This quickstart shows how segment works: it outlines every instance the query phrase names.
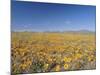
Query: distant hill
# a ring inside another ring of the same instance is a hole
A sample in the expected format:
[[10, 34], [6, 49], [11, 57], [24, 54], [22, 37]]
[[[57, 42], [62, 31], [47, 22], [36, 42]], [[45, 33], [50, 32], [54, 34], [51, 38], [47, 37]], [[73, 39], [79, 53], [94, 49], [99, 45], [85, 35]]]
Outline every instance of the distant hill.
[[[40, 32], [52, 33], [70, 33], [77, 34], [75, 33], [84, 34], [95, 34], [95, 31], [84, 30], [80, 30], [74, 31], [70, 30], [72, 31], [42, 31]], [[36, 33], [40, 31], [11, 31], [14, 32], [32, 32]]]
[[95, 34], [95, 31], [83, 30], [80, 30], [76, 31], [64, 31], [64, 33], [70, 33], [77, 34], [75, 33], [84, 34]]
[[94, 33], [94, 31], [84, 30], [80, 30], [77, 32], [88, 33]]

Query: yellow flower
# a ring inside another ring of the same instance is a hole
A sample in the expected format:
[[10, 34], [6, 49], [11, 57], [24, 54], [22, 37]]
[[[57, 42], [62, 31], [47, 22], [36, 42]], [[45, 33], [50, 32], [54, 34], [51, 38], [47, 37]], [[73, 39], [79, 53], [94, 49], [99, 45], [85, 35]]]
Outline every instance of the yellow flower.
[[55, 69], [55, 71], [60, 71], [60, 65], [57, 65]]
[[75, 55], [75, 58], [76, 60], [82, 57], [82, 54], [79, 53]]
[[88, 57], [88, 61], [92, 61], [93, 59], [93, 55], [89, 56]]
[[45, 64], [44, 67], [44, 69], [47, 69], [49, 66], [49, 64]]
[[63, 61], [66, 62], [71, 62], [72, 59], [68, 57], [64, 57]]
[[65, 70], [69, 68], [69, 65], [68, 64], [64, 64], [64, 68]]
[[20, 64], [20, 66], [23, 70], [28, 66], [26, 64]]

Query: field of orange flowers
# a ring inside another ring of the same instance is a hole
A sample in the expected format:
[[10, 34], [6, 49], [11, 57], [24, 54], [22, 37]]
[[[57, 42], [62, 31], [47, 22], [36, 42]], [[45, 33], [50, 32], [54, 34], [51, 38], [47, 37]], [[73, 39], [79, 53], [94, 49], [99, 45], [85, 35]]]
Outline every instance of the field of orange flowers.
[[96, 53], [95, 38], [95, 34], [89, 33], [69, 33], [51, 32], [16, 32], [12, 32], [11, 41], [11, 68], [12, 74], [16, 74], [31, 73], [50, 72], [65, 71], [78, 70], [95, 69], [96, 67]]

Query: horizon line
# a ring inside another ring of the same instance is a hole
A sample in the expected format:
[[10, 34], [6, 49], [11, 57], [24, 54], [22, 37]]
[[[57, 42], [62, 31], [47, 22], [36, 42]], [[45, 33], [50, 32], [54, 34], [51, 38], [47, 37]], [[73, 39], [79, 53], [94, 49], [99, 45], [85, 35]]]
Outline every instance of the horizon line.
[[28, 30], [11, 30], [11, 32], [96, 32], [96, 30], [71, 30], [59, 31], [52, 31], [48, 30], [44, 31], [40, 31]]

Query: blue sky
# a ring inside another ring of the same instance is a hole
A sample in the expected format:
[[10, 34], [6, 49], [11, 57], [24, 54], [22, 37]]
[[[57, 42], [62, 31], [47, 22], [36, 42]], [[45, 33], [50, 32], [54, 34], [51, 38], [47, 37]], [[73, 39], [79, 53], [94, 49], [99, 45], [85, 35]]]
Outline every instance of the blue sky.
[[11, 27], [12, 31], [40, 31], [38, 32], [45, 31], [66, 31], [83, 30], [88, 30], [95, 31], [95, 15], [96, 11], [95, 13], [96, 7], [94, 6], [89, 6], [79, 5], [63, 4], [47, 3], [31, 2], [16, 1], [12, 1], [11, 19]]

